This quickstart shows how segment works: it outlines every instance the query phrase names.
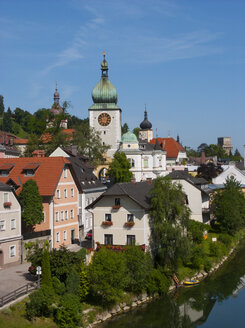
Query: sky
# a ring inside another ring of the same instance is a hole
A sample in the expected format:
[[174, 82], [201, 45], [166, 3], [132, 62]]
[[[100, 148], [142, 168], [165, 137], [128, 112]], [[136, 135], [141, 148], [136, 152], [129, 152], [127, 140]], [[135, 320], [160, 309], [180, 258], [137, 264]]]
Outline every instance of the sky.
[[143, 121], [145, 105], [148, 112], [148, 118], [153, 126], [154, 136], [165, 137], [170, 136], [176, 138], [179, 133], [181, 144], [195, 149], [202, 143], [217, 143], [217, 137], [231, 136], [232, 144], [242, 152], [245, 138], [245, 0], [130, 0], [0, 0], [0, 92], [4, 97], [5, 108], [10, 107], [13, 111], [17, 106], [32, 113], [41, 108], [50, 108], [53, 103], [53, 96], [57, 80], [60, 102], [70, 101], [69, 113], [83, 119], [88, 117], [88, 109], [92, 104], [91, 91], [100, 79], [100, 64], [105, 50], [109, 68], [109, 78], [118, 91], [118, 104], [122, 110], [122, 122], [128, 124], [131, 130]]

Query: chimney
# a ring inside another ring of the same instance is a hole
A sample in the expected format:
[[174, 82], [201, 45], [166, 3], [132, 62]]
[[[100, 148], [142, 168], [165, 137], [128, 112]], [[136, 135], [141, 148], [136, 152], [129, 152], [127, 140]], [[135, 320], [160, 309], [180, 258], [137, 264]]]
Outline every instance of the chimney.
[[78, 153], [77, 149], [77, 145], [72, 145], [71, 147], [71, 151], [73, 156], [77, 156]]
[[205, 153], [203, 150], [201, 153], [201, 164], [204, 164], [206, 159]]
[[43, 150], [36, 150], [32, 152], [34, 158], [35, 157], [45, 157], [45, 151]]
[[136, 180], [137, 179], [133, 178], [131, 179], [131, 183], [136, 184]]
[[152, 178], [147, 178], [146, 180], [149, 185], [152, 185]]

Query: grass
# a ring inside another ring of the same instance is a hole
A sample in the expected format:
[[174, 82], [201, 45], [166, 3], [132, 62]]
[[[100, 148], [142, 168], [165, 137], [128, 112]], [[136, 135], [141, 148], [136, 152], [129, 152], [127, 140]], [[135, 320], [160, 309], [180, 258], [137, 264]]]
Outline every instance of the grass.
[[29, 298], [27, 298], [23, 300], [14, 305], [13, 305], [8, 308], [1, 311], [0, 312], [0, 328], [53, 328], [57, 328], [57, 325], [53, 322], [52, 318], [37, 318], [31, 322], [25, 318], [25, 306], [26, 300]]

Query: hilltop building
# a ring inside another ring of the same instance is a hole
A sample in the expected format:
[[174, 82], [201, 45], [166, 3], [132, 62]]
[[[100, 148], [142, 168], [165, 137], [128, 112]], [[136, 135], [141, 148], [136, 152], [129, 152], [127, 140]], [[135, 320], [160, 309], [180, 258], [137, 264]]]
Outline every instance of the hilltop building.
[[228, 156], [231, 152], [232, 154], [233, 146], [231, 143], [231, 137], [219, 137], [218, 140], [218, 145], [220, 145], [225, 151], [227, 155], [228, 153]]
[[[50, 119], [47, 119], [47, 128], [49, 128], [53, 126], [53, 122], [56, 115], [57, 116], [63, 114], [64, 112], [63, 108], [61, 107], [59, 102], [60, 98], [60, 96], [57, 87], [57, 82], [56, 84], [56, 88], [54, 94], [54, 102], [50, 110], [51, 121]], [[66, 129], [67, 129], [67, 118], [63, 118], [61, 121], [60, 126], [61, 128]]]

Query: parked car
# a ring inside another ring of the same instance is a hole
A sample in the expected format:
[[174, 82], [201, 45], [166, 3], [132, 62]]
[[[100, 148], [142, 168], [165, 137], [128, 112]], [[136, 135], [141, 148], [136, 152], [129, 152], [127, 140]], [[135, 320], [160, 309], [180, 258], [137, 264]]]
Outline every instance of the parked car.
[[88, 231], [85, 237], [85, 239], [90, 240], [92, 239], [92, 229]]

